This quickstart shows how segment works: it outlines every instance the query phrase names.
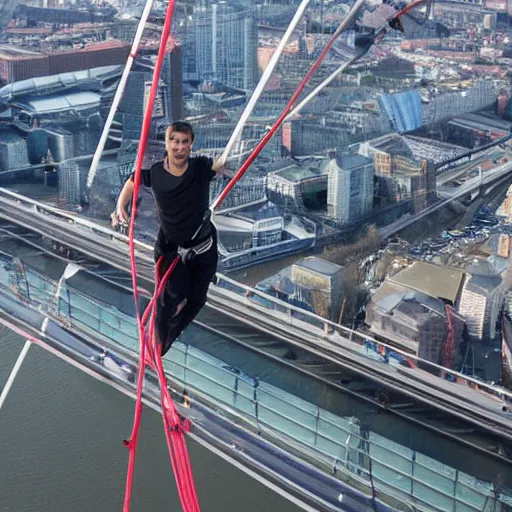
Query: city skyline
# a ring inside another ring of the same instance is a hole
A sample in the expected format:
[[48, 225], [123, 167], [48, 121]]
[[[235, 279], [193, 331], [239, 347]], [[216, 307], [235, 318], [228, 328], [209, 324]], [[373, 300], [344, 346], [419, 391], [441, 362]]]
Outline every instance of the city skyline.
[[[396, 32], [391, 31], [298, 113], [285, 121], [216, 218], [220, 236], [221, 268], [231, 271], [277, 259], [360, 232], [375, 224], [381, 234], [441, 207], [478, 176], [498, 179], [508, 159], [507, 137], [512, 125], [508, 117], [512, 104], [506, 70], [507, 29], [500, 6], [489, 7], [478, 2], [457, 12], [450, 4], [436, 5], [428, 12], [421, 8]], [[135, 158], [140, 128], [152, 78], [162, 20], [161, 4], [156, 4], [128, 79], [124, 96], [115, 115], [97, 177], [90, 192], [85, 188], [89, 167], [137, 26], [132, 14], [117, 12], [94, 21], [94, 3], [90, 22], [79, 15], [80, 2], [62, 2], [18, 8], [0, 41], [0, 101], [3, 108], [0, 166], [6, 183], [14, 185], [20, 179], [41, 183], [60, 206], [86, 210], [98, 219], [107, 217]], [[189, 119], [196, 127], [195, 150], [210, 155], [220, 154], [283, 34], [284, 27], [293, 12], [293, 3], [262, 5], [195, 2], [178, 11], [160, 79], [151, 128], [152, 148], [145, 157], [147, 162], [163, 157], [163, 131], [172, 120]], [[342, 20], [350, 5], [316, 6], [298, 25], [230, 157], [231, 168], [240, 165], [284, 107], [294, 89], [328, 39], [317, 28]], [[362, 46], [361, 34], [380, 26], [385, 12], [365, 12], [356, 26], [336, 41], [306, 92], [310, 91]], [[156, 236], [151, 195], [144, 195], [139, 231], [151, 239]], [[58, 23], [49, 24], [49, 10], [59, 10]], [[476, 183], [461, 200], [468, 200], [481, 185]], [[212, 199], [223, 185], [219, 181], [212, 190]]]

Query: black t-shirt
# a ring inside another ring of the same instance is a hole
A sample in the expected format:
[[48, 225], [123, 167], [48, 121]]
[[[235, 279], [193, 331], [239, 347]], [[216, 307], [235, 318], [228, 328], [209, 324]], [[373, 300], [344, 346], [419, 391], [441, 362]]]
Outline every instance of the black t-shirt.
[[[174, 176], [165, 170], [163, 161], [153, 164], [150, 169], [142, 170], [142, 183], [146, 186], [151, 188], [156, 204], [158, 220], [164, 235], [168, 241], [180, 246], [188, 245], [196, 231], [200, 226], [209, 207], [209, 184], [216, 174], [212, 169], [213, 160], [203, 156], [189, 158], [189, 164], [185, 173], [181, 176]], [[203, 237], [204, 229], [194, 239], [198, 241]], [[204, 228], [210, 227], [205, 225]]]

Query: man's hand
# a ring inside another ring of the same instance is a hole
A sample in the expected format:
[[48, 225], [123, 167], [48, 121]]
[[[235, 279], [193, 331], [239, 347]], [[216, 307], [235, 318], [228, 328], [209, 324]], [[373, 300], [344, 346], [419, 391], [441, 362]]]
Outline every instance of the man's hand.
[[125, 208], [118, 205], [117, 207], [116, 205], [116, 209], [111, 215], [111, 224], [113, 228], [114, 228], [120, 224], [127, 224], [128, 220], [128, 217]]
[[212, 170], [218, 174], [222, 175], [224, 172], [226, 168], [226, 160], [221, 157], [215, 161], [212, 166]]

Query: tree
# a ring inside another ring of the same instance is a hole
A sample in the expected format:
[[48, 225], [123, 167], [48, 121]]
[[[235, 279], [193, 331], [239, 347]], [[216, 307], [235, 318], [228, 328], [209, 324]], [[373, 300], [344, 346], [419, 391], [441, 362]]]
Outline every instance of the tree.
[[366, 233], [355, 242], [351, 244], [346, 244], [326, 247], [323, 252], [323, 257], [329, 261], [341, 265], [345, 265], [353, 261], [359, 260], [375, 252], [379, 249], [381, 241], [380, 236], [376, 227], [373, 225], [368, 227]]
[[315, 313], [323, 318], [327, 319], [331, 319], [331, 306], [329, 298], [326, 293], [320, 290], [311, 290], [311, 302]]
[[367, 301], [368, 295], [367, 291], [360, 286], [364, 280], [364, 272], [358, 263], [359, 262], [352, 262], [343, 270], [342, 288], [342, 292], [344, 307], [341, 322], [347, 325], [351, 326], [357, 314]]
[[354, 243], [327, 247], [324, 250], [323, 256], [330, 261], [344, 266], [341, 290], [341, 303], [344, 304], [341, 319], [337, 318], [339, 311], [332, 311], [334, 322], [339, 320], [347, 325], [351, 326], [355, 317], [362, 307], [366, 304], [368, 297], [368, 291], [361, 287], [365, 277], [365, 272], [361, 265], [361, 261], [366, 257], [374, 253], [380, 248], [381, 240], [379, 233], [376, 227], [372, 225], [368, 227], [366, 233], [362, 236]]

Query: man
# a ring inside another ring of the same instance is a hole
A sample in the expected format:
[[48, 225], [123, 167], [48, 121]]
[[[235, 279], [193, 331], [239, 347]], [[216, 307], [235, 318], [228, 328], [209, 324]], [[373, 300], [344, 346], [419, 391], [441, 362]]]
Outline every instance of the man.
[[[163, 259], [160, 269], [161, 278], [177, 255], [181, 257], [158, 301], [156, 323], [157, 341], [162, 344], [162, 356], [169, 350], [173, 342], [192, 321], [205, 303], [209, 284], [214, 278], [217, 266], [217, 234], [209, 216], [209, 189], [211, 180], [224, 169], [222, 164], [205, 157], [190, 157], [194, 138], [192, 126], [185, 122], [176, 122], [167, 128], [165, 139], [166, 153], [165, 159], [152, 165], [150, 169], [142, 171], [142, 183], [151, 188], [155, 200], [159, 229], [154, 253], [156, 262], [162, 255]], [[127, 222], [126, 207], [132, 197], [134, 185], [132, 174], [125, 184], [120, 194], [115, 211], [112, 215], [112, 226]]]

